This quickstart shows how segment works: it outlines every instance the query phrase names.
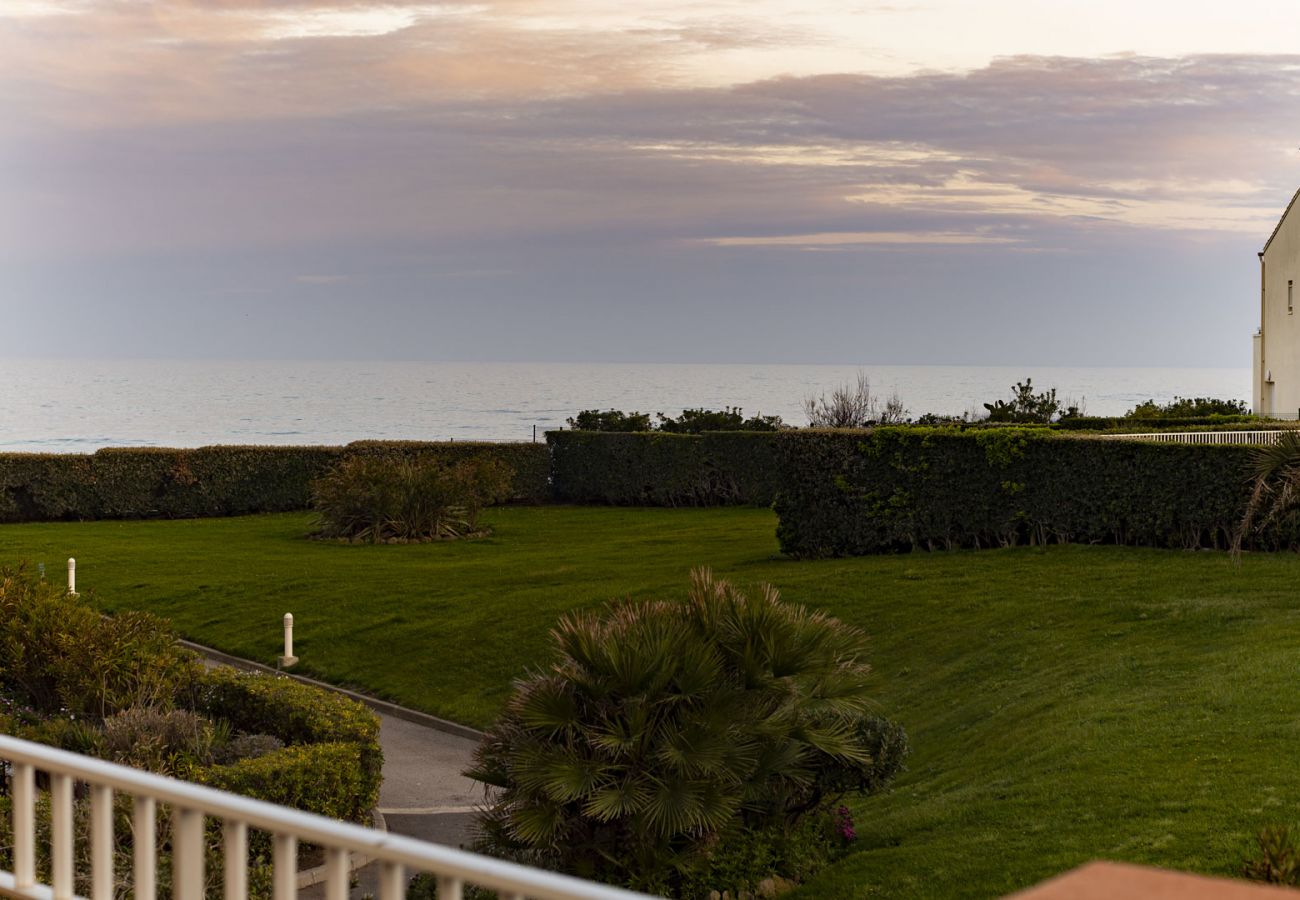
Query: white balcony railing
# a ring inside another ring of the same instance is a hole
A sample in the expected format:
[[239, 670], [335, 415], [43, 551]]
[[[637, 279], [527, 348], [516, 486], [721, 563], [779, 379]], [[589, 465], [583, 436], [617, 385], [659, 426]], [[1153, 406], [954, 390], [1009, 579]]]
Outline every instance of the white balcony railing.
[[[463, 885], [472, 884], [497, 891], [502, 898], [550, 900], [644, 900], [644, 895], [366, 828], [0, 735], [0, 759], [9, 762], [13, 808], [13, 872], [0, 870], [0, 896], [62, 900], [74, 898], [74, 790], [79, 783], [87, 786], [90, 799], [90, 880], [92, 900], [112, 900], [118, 883], [131, 885], [136, 900], [152, 900], [157, 884], [156, 834], [158, 804], [167, 804], [173, 812], [171, 841], [173, 896], [178, 900], [204, 900], [205, 823], [210, 816], [222, 825], [224, 898], [242, 900], [248, 896], [248, 829], [262, 829], [273, 836], [273, 898], [283, 900], [296, 897], [297, 851], [300, 842], [323, 848], [326, 868], [325, 894], [328, 900], [344, 900], [349, 892], [350, 854], [365, 854], [380, 866], [380, 900], [399, 900], [404, 896], [407, 873], [428, 872], [437, 876], [439, 900], [460, 900]], [[36, 771], [49, 774], [51, 885], [37, 882]], [[131, 875], [114, 871], [114, 792], [132, 796], [133, 865]]]
[[1268, 445], [1277, 443], [1281, 430], [1267, 431], [1214, 431], [1192, 432], [1170, 432], [1130, 433], [1099, 435], [1099, 438], [1109, 440], [1132, 440], [1154, 442], [1198, 444], [1235, 444]]

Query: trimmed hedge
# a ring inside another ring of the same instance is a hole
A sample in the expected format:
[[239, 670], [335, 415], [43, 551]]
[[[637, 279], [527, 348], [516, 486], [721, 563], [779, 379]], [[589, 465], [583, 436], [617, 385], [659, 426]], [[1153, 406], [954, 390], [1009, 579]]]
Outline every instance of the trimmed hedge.
[[511, 499], [518, 502], [543, 502], [549, 495], [549, 455], [544, 444], [453, 442], [441, 443], [364, 441], [341, 447], [212, 446], [194, 449], [110, 448], [88, 455], [42, 454], [0, 454], [0, 522], [227, 516], [306, 509], [309, 504], [311, 483], [344, 457], [359, 454], [391, 454], [456, 462], [469, 458], [497, 458], [514, 469]]
[[655, 432], [610, 433], [583, 431], [555, 431], [546, 433], [551, 459], [551, 480], [554, 499], [567, 502], [621, 505], [698, 506], [737, 504], [768, 506], [775, 496], [779, 485], [774, 432], [710, 432], [696, 435]]
[[[926, 549], [1000, 546], [1021, 543], [1073, 542], [1195, 548], [1228, 546], [1249, 498], [1247, 477], [1252, 447], [1237, 445], [1192, 445], [1106, 440], [1034, 430], [954, 431], [911, 427], [859, 431], [801, 431], [782, 434], [777, 444], [782, 491], [776, 502], [779, 541], [783, 552], [800, 557], [841, 556]], [[1296, 534], [1271, 534], [1263, 540], [1270, 546], [1294, 543]]]
[[[191, 707], [211, 719], [226, 719], [237, 732], [274, 735], [289, 745], [274, 753], [222, 767], [219, 777], [243, 784], [258, 784], [282, 771], [292, 786], [283, 789], [297, 793], [310, 790], [316, 798], [314, 806], [301, 808], [317, 811], [342, 804], [350, 808], [349, 819], [365, 815], [377, 802], [382, 776], [383, 754], [379, 742], [379, 719], [365, 706], [348, 698], [287, 678], [237, 671], [225, 666], [205, 670], [195, 679]], [[331, 773], [328, 777], [348, 787], [346, 798], [337, 798], [323, 781], [313, 787], [313, 768], [322, 759], [314, 748], [349, 747], [348, 753], [335, 749], [318, 751], [331, 759], [330, 766], [346, 767], [348, 771]]]
[[1220, 415], [1197, 417], [1158, 417], [1144, 418], [1122, 417], [1099, 417], [1083, 416], [1061, 419], [1053, 425], [1065, 431], [1112, 431], [1147, 432], [1172, 429], [1207, 428], [1221, 428], [1228, 425], [1233, 430], [1250, 426], [1261, 426], [1261, 418], [1251, 415]]
[[370, 811], [377, 803], [377, 784], [373, 788], [366, 777], [362, 746], [354, 743], [321, 743], [317, 744], [287, 746], [268, 754], [202, 770], [199, 776], [202, 782], [212, 787], [325, 816], [356, 822], [367, 822]]

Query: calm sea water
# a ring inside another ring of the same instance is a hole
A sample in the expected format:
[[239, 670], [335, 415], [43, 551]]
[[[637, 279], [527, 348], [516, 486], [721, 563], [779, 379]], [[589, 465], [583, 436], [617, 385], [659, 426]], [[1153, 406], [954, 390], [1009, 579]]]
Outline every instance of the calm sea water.
[[1247, 368], [1058, 368], [934, 366], [863, 366], [490, 363], [0, 360], [0, 451], [85, 452], [112, 446], [198, 446], [212, 444], [337, 444], [359, 439], [532, 440], [533, 433], [564, 426], [566, 418], [585, 408], [615, 408], [673, 415], [688, 407], [742, 406], [746, 414], [780, 415], [791, 424], [804, 424], [803, 399], [853, 380], [864, 370], [876, 391], [886, 396], [896, 391], [913, 415], [928, 412], [958, 414], [1009, 394], [1013, 383], [1031, 375], [1036, 388], [1056, 387], [1059, 396], [1083, 402], [1089, 415], [1121, 414], [1148, 397], [1163, 402], [1177, 395], [1250, 399], [1250, 374]]

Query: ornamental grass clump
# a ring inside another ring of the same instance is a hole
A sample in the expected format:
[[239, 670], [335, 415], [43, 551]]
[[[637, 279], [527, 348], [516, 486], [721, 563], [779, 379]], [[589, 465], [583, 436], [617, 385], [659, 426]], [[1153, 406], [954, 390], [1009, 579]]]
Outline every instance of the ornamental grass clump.
[[471, 459], [449, 465], [432, 459], [359, 456], [347, 459], [312, 484], [312, 501], [320, 527], [315, 536], [356, 542], [389, 543], [431, 541], [475, 536], [488, 533], [480, 521], [483, 508], [509, 498], [514, 471], [497, 459]]
[[[765, 879], [807, 876], [809, 855], [828, 854], [835, 841], [833, 811], [843, 794], [879, 791], [899, 772], [908, 745], [900, 727], [871, 714], [865, 634], [829, 616], [781, 601], [771, 586], [752, 597], [703, 570], [695, 572], [686, 602], [632, 602], [566, 615], [552, 632], [555, 656], [550, 665], [517, 682], [509, 704], [478, 748], [470, 776], [495, 789], [479, 818], [477, 848], [503, 857], [610, 883], [685, 897], [753, 890]], [[738, 849], [755, 862], [742, 872], [734, 868]]]

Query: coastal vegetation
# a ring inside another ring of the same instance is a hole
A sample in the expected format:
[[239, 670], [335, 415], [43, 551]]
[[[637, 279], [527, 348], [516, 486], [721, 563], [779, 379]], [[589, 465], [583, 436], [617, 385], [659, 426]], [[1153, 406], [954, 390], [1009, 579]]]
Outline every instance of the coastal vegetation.
[[428, 541], [478, 536], [487, 533], [480, 521], [483, 508], [509, 498], [514, 472], [498, 458], [465, 459], [454, 463], [402, 456], [362, 455], [345, 459], [311, 485], [312, 505], [319, 526], [315, 536], [354, 542], [389, 543]]
[[794, 561], [779, 556], [772, 512], [742, 507], [703, 509], [534, 507], [495, 507], [484, 514], [494, 533], [484, 540], [426, 545], [337, 547], [301, 540], [311, 523], [308, 513], [220, 519], [10, 525], [0, 530], [7, 556], [50, 561], [77, 554], [80, 578], [112, 611], [147, 610], [169, 617], [185, 636], [269, 663], [280, 651], [280, 615], [293, 610], [303, 671], [467, 723], [486, 726], [507, 706], [512, 681], [549, 657], [549, 630], [567, 612], [599, 609], [610, 599], [652, 600], [676, 596], [690, 568], [705, 563], [734, 585], [774, 584], [789, 602], [816, 607], [869, 634], [873, 710], [905, 727], [914, 751], [891, 791], [845, 802], [856, 821], [852, 851], [811, 880], [795, 897], [995, 895], [1018, 889], [1097, 856], [1237, 876], [1263, 826], [1293, 823], [1300, 795], [1292, 764], [1300, 699], [1293, 686], [1300, 620], [1294, 599], [1300, 556], [1244, 553], [1238, 567], [1227, 553], [1071, 545]]
[[[169, 623], [146, 610], [125, 610], [107, 618], [91, 599], [68, 594], [24, 567], [0, 569], [0, 732], [138, 768], [341, 819], [364, 821], [377, 801], [382, 767], [377, 718], [365, 706], [332, 693], [285, 679], [205, 667], [194, 653], [179, 646]], [[250, 839], [252, 896], [269, 897], [270, 835], [258, 832]], [[120, 796], [115, 803], [114, 854], [130, 860], [136, 835], [129, 825], [131, 799]], [[48, 798], [37, 804], [38, 869], [48, 878], [51, 818]], [[12, 869], [12, 816], [8, 794], [0, 798], [0, 865]], [[77, 852], [89, 859], [90, 797], [83, 794], [74, 799], [74, 818], [82, 833]], [[158, 853], [164, 873], [171, 863], [166, 831], [160, 830]], [[223, 852], [218, 828], [208, 827], [208, 853], [211, 858]], [[78, 866], [78, 893], [89, 895], [88, 865]], [[219, 892], [219, 865], [211, 865], [209, 889]]]
[[[804, 431], [784, 436], [776, 445], [781, 482], [775, 506], [779, 517], [778, 534], [783, 552], [801, 557], [1072, 542], [1129, 544], [1181, 548], [1226, 548], [1233, 545], [1252, 493], [1248, 478], [1256, 450], [1247, 445], [1185, 444], [1119, 441], [1060, 435], [1043, 428], [962, 430], [882, 427], [869, 432]], [[1245, 536], [1245, 547], [1268, 549], [1294, 546], [1300, 539], [1294, 515], [1261, 517]]]
[[684, 600], [658, 599], [566, 614], [551, 632], [551, 651], [543, 663], [520, 680], [476, 752], [472, 777], [495, 789], [478, 823], [477, 849], [512, 860], [685, 900], [756, 893], [762, 880], [801, 881], [828, 859], [834, 847], [834, 813], [846, 792], [864, 796], [886, 787], [900, 769], [908, 748], [901, 727], [874, 714], [866, 633], [824, 614], [784, 602], [770, 586], [752, 596], [704, 570], [696, 570]]
[[746, 418], [739, 406], [714, 410], [702, 408], [687, 408], [677, 417], [666, 416], [662, 413], [656, 413], [657, 422], [652, 423], [650, 415], [637, 412], [627, 413], [616, 409], [602, 410], [596, 409], [584, 410], [567, 420], [571, 429], [582, 431], [615, 432], [641, 432], [657, 430], [665, 433], [692, 434], [719, 431], [776, 431], [785, 427], [780, 417], [758, 415]]

